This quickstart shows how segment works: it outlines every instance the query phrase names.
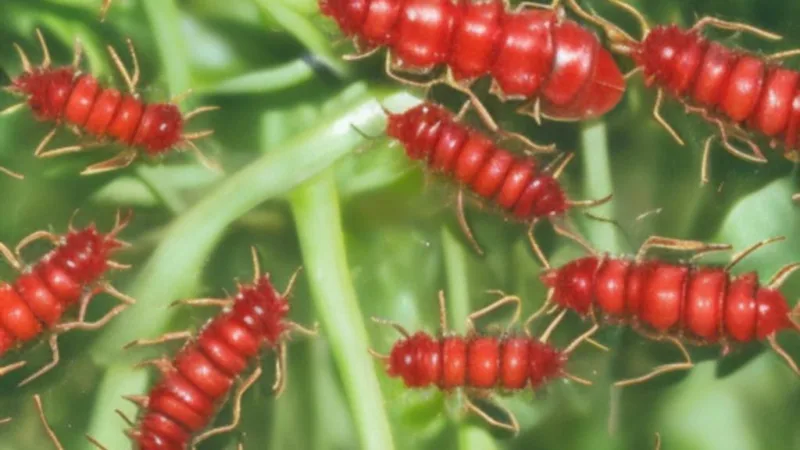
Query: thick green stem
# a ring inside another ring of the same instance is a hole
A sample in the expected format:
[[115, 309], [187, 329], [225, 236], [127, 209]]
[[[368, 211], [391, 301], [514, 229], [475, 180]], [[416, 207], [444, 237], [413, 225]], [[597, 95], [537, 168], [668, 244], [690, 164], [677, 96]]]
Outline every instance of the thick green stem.
[[[587, 198], [602, 198], [613, 192], [613, 183], [607, 137], [606, 126], [604, 122], [596, 122], [583, 128], [581, 137], [582, 143], [582, 153], [580, 157], [583, 162], [584, 194]], [[618, 252], [621, 248], [615, 228], [612, 224], [597, 221], [593, 221], [587, 228], [587, 239], [600, 250]], [[590, 213], [610, 219], [614, 217], [614, 200], [593, 208]]]
[[323, 335], [329, 342], [339, 370], [361, 441], [361, 448], [372, 450], [391, 450], [393, 445], [389, 422], [372, 360], [365, 347], [368, 338], [347, 262], [343, 231], [341, 227], [339, 203], [334, 174], [330, 170], [290, 195], [290, 201], [297, 225], [303, 258], [318, 318], [323, 326]]

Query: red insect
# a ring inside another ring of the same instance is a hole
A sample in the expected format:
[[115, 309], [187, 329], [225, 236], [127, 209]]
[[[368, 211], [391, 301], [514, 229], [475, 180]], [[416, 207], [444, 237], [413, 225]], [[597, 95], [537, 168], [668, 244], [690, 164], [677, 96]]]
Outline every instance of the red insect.
[[237, 426], [240, 416], [241, 399], [249, 387], [253, 385], [262, 373], [259, 363], [234, 392], [233, 423], [200, 433], [212, 420], [222, 401], [231, 393], [234, 382], [243, 375], [249, 365], [258, 360], [262, 347], [277, 348], [275, 392], [279, 395], [285, 387], [286, 341], [289, 331], [316, 334], [285, 318], [289, 310], [288, 300], [296, 277], [293, 276], [285, 292], [281, 294], [275, 290], [268, 274], [261, 275], [255, 248], [253, 248], [254, 278], [252, 285], [240, 286], [235, 297], [224, 299], [197, 299], [178, 302], [183, 304], [221, 306], [224, 310], [208, 322], [195, 338], [189, 331], [166, 334], [159, 339], [134, 341], [127, 346], [156, 344], [172, 340], [185, 340], [186, 344], [172, 361], [163, 358], [145, 363], [157, 367], [164, 377], [146, 396], [126, 397], [144, 409], [134, 427], [127, 433], [141, 450], [170, 449], [185, 449], [214, 435], [230, 431]]
[[[601, 46], [596, 36], [576, 23], [565, 19], [558, 0], [549, 6], [525, 2], [513, 11], [506, 0], [319, 0], [320, 11], [333, 19], [347, 36], [353, 38], [360, 54], [352, 58], [367, 57], [384, 46], [389, 49], [386, 61], [387, 74], [399, 81], [425, 87], [443, 82], [467, 94], [480, 109], [483, 118], [494, 132], [497, 126], [468, 87], [478, 77], [491, 76], [493, 83], [492, 91], [502, 98], [527, 101], [519, 112], [532, 116], [539, 122], [542, 115], [555, 120], [579, 120], [599, 117], [617, 105], [625, 89], [625, 81], [610, 53]], [[447, 67], [447, 74], [425, 84], [409, 80], [395, 73], [395, 68], [415, 73], [426, 72], [441, 64]]]
[[[192, 141], [212, 135], [212, 130], [184, 134], [184, 124], [199, 114], [217, 109], [217, 107], [201, 107], [183, 115], [174, 103], [161, 103], [147, 104], [140, 99], [136, 91], [139, 75], [138, 61], [131, 42], [127, 41], [134, 66], [133, 76], [127, 72], [115, 50], [109, 46], [108, 50], [126, 83], [130, 94], [124, 94], [115, 89], [102, 87], [96, 78], [90, 74], [83, 74], [78, 70], [82, 52], [76, 41], [75, 57], [72, 65], [52, 69], [49, 52], [41, 32], [36, 30], [45, 56], [39, 67], [32, 66], [27, 56], [19, 45], [15, 44], [23, 65], [24, 73], [12, 81], [9, 91], [26, 97], [25, 101], [8, 108], [3, 112], [14, 111], [28, 105], [38, 120], [56, 123], [54, 128], [45, 137], [34, 152], [37, 157], [44, 158], [79, 152], [102, 145], [109, 139], [124, 145], [127, 148], [111, 159], [90, 166], [80, 173], [85, 175], [94, 174], [127, 167], [142, 154], [152, 157], [164, 155], [172, 149], [185, 147], [193, 151], [206, 166], [214, 167]], [[91, 135], [96, 141], [50, 150], [45, 149], [62, 124], [77, 132]]]
[[[546, 335], [541, 340], [528, 336], [517, 336], [506, 333], [501, 336], [488, 336], [479, 334], [475, 331], [474, 320], [504, 305], [513, 303], [516, 309], [508, 328], [515, 324], [520, 316], [521, 300], [514, 296], [505, 296], [488, 306], [471, 314], [467, 320], [468, 336], [458, 336], [448, 331], [446, 316], [444, 293], [440, 291], [440, 334], [435, 337], [423, 332], [411, 334], [398, 323], [375, 318], [374, 321], [391, 326], [404, 337], [394, 344], [389, 355], [382, 355], [372, 350], [369, 352], [384, 363], [389, 376], [401, 378], [408, 388], [421, 388], [436, 387], [447, 392], [463, 387], [487, 399], [491, 399], [491, 391], [499, 389], [514, 391], [526, 389], [539, 389], [551, 380], [565, 378], [587, 385], [592, 383], [567, 372], [565, 366], [572, 351], [580, 344], [587, 339], [588, 335], [579, 337], [564, 350], [559, 350], [546, 343]], [[464, 397], [465, 407], [493, 425], [518, 433], [519, 425], [513, 414], [498, 404], [509, 418], [510, 424], [495, 420], [471, 401], [468, 395]]]
[[[396, 139], [403, 145], [409, 158], [423, 161], [434, 171], [443, 173], [455, 179], [483, 199], [496, 205], [515, 219], [535, 225], [542, 218], [559, 218], [571, 207], [588, 207], [595, 206], [610, 200], [610, 196], [599, 200], [583, 201], [568, 200], [557, 179], [573, 155], [567, 156], [555, 170], [542, 169], [538, 160], [528, 156], [517, 156], [507, 150], [499, 148], [487, 136], [458, 122], [465, 109], [457, 117], [442, 107], [429, 103], [424, 103], [401, 114], [388, 113], [387, 134]], [[463, 197], [460, 190], [458, 199], [460, 223], [466, 234], [481, 253], [464, 219], [463, 210]]]
[[595, 255], [575, 260], [557, 269], [548, 268], [540, 278], [551, 290], [543, 308], [532, 316], [531, 321], [553, 302], [563, 310], [551, 327], [560, 321], [568, 309], [593, 320], [590, 335], [598, 329], [600, 320], [612, 323], [628, 323], [647, 337], [659, 340], [667, 339], [680, 349], [686, 361], [659, 366], [646, 375], [616, 383], [622, 386], [644, 381], [666, 372], [690, 369], [693, 363], [683, 341], [698, 345], [722, 344], [724, 356], [734, 344], [765, 340], [800, 376], [799, 367], [777, 342], [776, 334], [784, 330], [800, 331], [800, 326], [792, 318], [800, 309], [790, 310], [785, 297], [779, 290], [788, 276], [800, 267], [800, 263], [790, 264], [780, 269], [765, 286], [761, 284], [755, 271], [733, 277], [729, 271], [747, 255], [769, 243], [785, 239], [781, 237], [759, 242], [735, 255], [725, 267], [698, 265], [692, 262], [672, 263], [644, 258], [648, 249], [655, 248], [695, 252], [699, 255], [713, 251], [731, 249], [727, 245], [678, 240], [653, 236], [642, 245], [635, 258], [620, 258], [607, 255]]
[[[707, 26], [753, 34], [766, 39], [779, 40], [780, 36], [745, 24], [707, 17], [698, 20], [693, 27], [686, 29], [673, 25], [650, 28], [641, 13], [619, 0], [608, 0], [634, 15], [642, 25], [643, 36], [640, 42], [603, 20], [595, 17], [596, 22], [604, 24], [611, 37], [615, 51], [631, 56], [638, 70], [643, 71], [647, 86], [657, 86], [658, 92], [654, 115], [682, 146], [684, 142], [659, 113], [665, 92], [680, 101], [688, 112], [698, 114], [717, 126], [724, 148], [735, 156], [754, 162], [764, 163], [767, 159], [751, 138], [751, 134], [762, 136], [770, 140], [771, 147], [783, 146], [783, 154], [788, 160], [800, 161], [798, 142], [800, 135], [800, 72], [781, 67], [776, 61], [797, 54], [796, 50], [764, 56], [729, 48], [706, 39], [700, 33]], [[703, 160], [703, 181], [707, 182], [708, 155], [715, 135], [706, 139]], [[742, 151], [731, 143], [732, 138], [741, 141], [751, 149], [750, 153]]]
[[[0, 356], [48, 332], [48, 342], [53, 355], [53, 360], [19, 384], [24, 385], [55, 367], [59, 361], [57, 339], [60, 334], [74, 329], [94, 330], [103, 326], [135, 301], [117, 290], [102, 278], [111, 269], [122, 270], [130, 267], [109, 259], [114, 252], [129, 245], [116, 237], [126, 227], [130, 219], [130, 215], [123, 220], [118, 212], [113, 230], [107, 233], [98, 232], [94, 224], [82, 229], [74, 229], [71, 224], [66, 235], [57, 235], [47, 231], [37, 231], [22, 239], [13, 252], [0, 242], [0, 253], [20, 274], [13, 283], [0, 282]], [[95, 295], [103, 292], [108, 293], [122, 302], [96, 321], [86, 322], [87, 307]], [[43, 239], [50, 242], [56, 247], [34, 264], [28, 266], [19, 260], [21, 250], [35, 241]], [[79, 307], [77, 321], [62, 322], [64, 313], [75, 306]], [[0, 376], [25, 365], [24, 360], [0, 368]]]

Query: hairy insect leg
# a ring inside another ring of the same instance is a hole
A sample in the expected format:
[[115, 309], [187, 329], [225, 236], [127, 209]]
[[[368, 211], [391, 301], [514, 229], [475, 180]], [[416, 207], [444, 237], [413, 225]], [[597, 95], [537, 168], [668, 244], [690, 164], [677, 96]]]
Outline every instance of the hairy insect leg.
[[564, 354], [570, 354], [580, 345], [585, 342], [590, 343], [591, 341], [593, 346], [601, 345], [597, 348], [600, 348], [605, 351], [609, 351], [609, 347], [603, 346], [597, 342], [592, 340], [591, 337], [600, 329], [600, 325], [595, 321], [592, 327], [591, 327], [585, 332], [570, 343], [564, 350]]
[[467, 220], [464, 205], [464, 192], [463, 188], [460, 188], [457, 195], [456, 210], [459, 226], [470, 244], [479, 256], [484, 256], [484, 251], [477, 241]]
[[184, 123], [189, 121], [199, 115], [205, 113], [215, 111], [221, 109], [219, 106], [203, 106], [195, 109], [187, 113], [183, 117]]
[[106, 172], [121, 169], [129, 166], [134, 162], [138, 155], [137, 151], [134, 149], [125, 149], [117, 155], [105, 161], [91, 165], [82, 171], [80, 175], [92, 175]]
[[684, 240], [658, 236], [651, 236], [641, 245], [634, 259], [638, 262], [642, 261], [648, 251], [654, 248], [659, 248], [676, 251], [687, 251], [695, 253], [706, 253], [710, 251], [719, 251], [732, 249], [730, 244], [718, 244], [692, 240]]
[[79, 70], [83, 55], [83, 47], [80, 39], [76, 37], [73, 46], [73, 60], [71, 65], [74, 71], [78, 71]]
[[53, 328], [59, 333], [61, 333], [77, 329], [86, 331], [95, 330], [101, 328], [126, 309], [135, 303], [134, 299], [118, 291], [109, 285], [105, 285], [101, 288], [93, 293], [105, 292], [121, 301], [122, 303], [114, 307], [101, 317], [93, 322], [89, 322], [85, 321], [85, 314], [92, 297], [92, 295], [86, 296], [81, 302], [79, 317], [77, 321], [62, 323]]
[[133, 65], [133, 76], [129, 73], [122, 62], [122, 61], [115, 49], [110, 44], [107, 48], [110, 55], [114, 63], [124, 80], [131, 94], [136, 96], [136, 86], [138, 83], [140, 75], [138, 60], [133, 44], [130, 38], [126, 38], [126, 44], [130, 53]]
[[652, 114], [655, 119], [676, 141], [679, 145], [683, 146], [686, 144], [674, 128], [665, 120], [661, 114], [661, 109], [663, 104], [664, 96], [664, 89], [658, 89], [655, 103], [654, 108]]
[[43, 157], [42, 155], [47, 153], [44, 148], [48, 145], [55, 135], [57, 131], [57, 128], [53, 128], [40, 142], [34, 152], [34, 156], [39, 157]]
[[14, 270], [19, 271], [23, 270], [23, 263], [18, 259], [18, 254], [13, 253], [4, 243], [0, 243], [0, 254], [9, 264]]
[[290, 298], [292, 294], [298, 278], [301, 273], [303, 269], [303, 266], [299, 266], [293, 273], [290, 277], [284, 290], [281, 294], [281, 297], [286, 299]]
[[22, 109], [27, 106], [27, 102], [22, 101], [24, 102], [17, 103], [10, 106], [2, 110], [0, 110], [0, 116], [9, 115], [21, 110]]
[[54, 246], [58, 246], [61, 242], [61, 238], [57, 235], [51, 232], [44, 230], [39, 230], [28, 235], [19, 241], [19, 242], [15, 248], [15, 253], [19, 256], [24, 249], [28, 246], [37, 241], [41, 240], [45, 240], [54, 245]]
[[740, 262], [747, 257], [757, 250], [766, 246], [773, 243], [783, 241], [787, 238], [784, 236], [777, 236], [757, 242], [737, 253], [732, 256], [730, 262], [725, 266], [724, 270], [729, 271]]
[[44, 412], [42, 402], [40, 396], [36, 393], [33, 398], [40, 420], [48, 436], [56, 449], [60, 450], [64, 450], [64, 448], [61, 444], [58, 438], [52, 429], [47, 420]]
[[499, 295], [500, 298], [487, 306], [469, 314], [466, 319], [467, 330], [470, 332], [475, 332], [475, 321], [484, 316], [492, 312], [509, 304], [514, 304], [514, 312], [506, 328], [507, 331], [519, 321], [521, 315], [522, 305], [521, 299], [517, 296], [512, 295], [508, 295], [501, 291], [497, 290], [491, 290], [487, 293]]
[[12, 421], [12, 418], [8, 417], [5, 418], [1, 419], [0, 420], [0, 425], [3, 425]]
[[53, 369], [60, 361], [60, 355], [57, 341], [58, 333], [54, 333], [49, 336], [48, 342], [52, 355], [52, 360], [37, 371], [20, 382], [17, 386], [20, 387], [26, 385]]
[[[712, 117], [705, 108], [692, 106], [682, 102], [687, 113], [692, 113], [697, 114], [717, 127], [719, 131], [719, 136], [726, 151], [734, 156], [747, 161], [755, 163], [765, 163], [768, 161], [757, 144], [745, 135], [743, 131], [734, 129], [732, 136], [728, 130], [728, 126], [719, 118]], [[704, 150], [703, 163], [701, 175], [705, 173], [707, 178], [708, 168], [708, 160], [710, 152], [711, 139], [705, 141]], [[750, 153], [740, 150], [733, 145], [730, 140], [732, 138], [737, 139], [744, 143], [750, 149]]]
[[84, 435], [87, 440], [90, 443], [100, 450], [109, 450], [95, 438], [88, 434], [86, 434]]
[[780, 288], [786, 280], [790, 276], [796, 271], [800, 268], [800, 263], [792, 263], [786, 265], [781, 268], [773, 275], [769, 281], [766, 286], [771, 289], [780, 289]]
[[229, 432], [233, 430], [238, 426], [241, 416], [241, 405], [242, 399], [245, 393], [258, 379], [263, 372], [259, 366], [254, 371], [237, 389], [234, 395], [233, 412], [232, 410], [233, 417], [230, 424], [210, 429], [199, 435], [194, 439], [192, 444], [194, 449], [201, 442], [213, 436], [220, 434]]
[[191, 332], [187, 331], [182, 331], [180, 332], [173, 332], [167, 333], [157, 338], [151, 339], [137, 339], [128, 343], [123, 346], [123, 349], [128, 349], [134, 347], [140, 347], [157, 345], [172, 341], [179, 340], [186, 341], [192, 338]]
[[8, 365], [0, 367], [0, 377], [4, 376], [5, 375], [26, 365], [28, 363], [25, 361], [18, 361], [18, 362]]
[[[470, 109], [474, 109], [485, 126], [489, 128], [492, 132], [498, 135], [501, 140], [516, 140], [533, 153], [554, 153], [556, 150], [556, 145], [552, 143], [547, 145], [539, 144], [533, 141], [520, 133], [508, 131], [499, 127], [486, 109], [472, 91], [459, 86], [457, 89], [469, 97], [453, 120], [457, 121], [461, 121]], [[537, 122], [537, 124], [541, 124], [541, 115], [539, 111], [539, 103], [537, 99], [534, 103], [534, 108], [532, 113], [528, 112], [525, 105], [518, 108], [517, 112], [524, 115], [532, 115]], [[458, 84], [455, 80], [449, 79], [445, 84], [451, 85]]]
[[544, 269], [549, 270], [551, 269], [549, 262], [535, 239], [534, 230], [535, 227], [538, 222], [538, 219], [533, 219], [531, 223], [528, 230], [527, 236], [533, 252], [537, 258], [540, 262]]
[[783, 39], [781, 35], [764, 30], [745, 23], [729, 21], [710, 16], [706, 16], [701, 18], [693, 25], [692, 30], [700, 30], [705, 27], [712, 27], [724, 30], [747, 33], [763, 39], [775, 41]]
[[546, 313], [547, 310], [551, 307], [554, 290], [550, 289], [545, 300], [539, 309], [529, 316], [524, 323], [523, 328], [528, 336], [531, 336], [530, 327], [533, 322], [539, 317]]
[[682, 370], [690, 370], [694, 365], [688, 351], [683, 343], [675, 337], [670, 336], [665, 339], [670, 340], [680, 351], [685, 359], [684, 362], [659, 365], [649, 373], [639, 377], [619, 381], [613, 384], [616, 387], [623, 387], [643, 382], [665, 373]]
[[474, 413], [490, 425], [510, 431], [515, 435], [519, 434], [520, 426], [514, 414], [509, 409], [497, 402], [492, 398], [488, 396], [487, 400], [492, 402], [492, 404], [506, 414], [509, 420], [508, 423], [497, 420], [493, 418], [485, 411], [474, 403], [469, 397], [469, 395], [464, 395], [463, 400], [465, 410]]
[[656, 439], [656, 443], [654, 449], [655, 450], [660, 450], [661, 448], [662, 440], [661, 442], [661, 437], [660, 433], [655, 433]]
[[[616, 25], [596, 13], [591, 13], [583, 9], [576, 0], [566, 0], [567, 7], [577, 15], [591, 23], [601, 28], [611, 41], [616, 43], [620, 42], [624, 42], [628, 43], [635, 42], [635, 39]], [[643, 16], [634, 8], [624, 3], [619, 2], [619, 7], [634, 15], [641, 24], [643, 35], [649, 31], [649, 26]], [[554, 0], [553, 3], [558, 4], [559, 0]], [[609, 0], [616, 4], [615, 0]]]
[[793, 57], [800, 56], [800, 49], [794, 49], [790, 50], [777, 52], [766, 56], [765, 55], [765, 59], [769, 61], [781, 60]]
[[568, 229], [555, 221], [555, 219], [551, 220], [553, 227], [554, 231], [558, 234], [567, 238], [575, 242], [585, 249], [590, 255], [598, 255], [598, 251], [592, 247], [590, 243], [588, 242], [581, 236], [576, 232]]
[[39, 158], [51, 158], [71, 154], [78, 153], [104, 146], [105, 142], [93, 142], [60, 147], [55, 149], [44, 151], [45, 150], [39, 151], [34, 155]]
[[234, 302], [232, 299], [204, 298], [198, 298], [196, 299], [183, 299], [172, 302], [170, 306], [175, 306], [182, 305], [194, 307], [209, 307], [207, 306], [215, 307], [224, 308], [232, 306]]
[[287, 375], [287, 351], [285, 342], [281, 342], [277, 349], [275, 363], [275, 380], [272, 387], [273, 392], [276, 398], [280, 396], [285, 391]]
[[41, 67], [46, 69], [50, 67], [51, 63], [51, 59], [49, 50], [47, 44], [41, 31], [38, 27], [35, 32], [40, 43], [42, 49], [43, 55], [43, 59], [41, 65]]
[[404, 327], [397, 322], [389, 320], [376, 317], [372, 317], [371, 320], [375, 323], [392, 327], [400, 334], [405, 338], [409, 338], [410, 334]]
[[212, 135], [213, 131], [209, 130], [205, 132], [182, 135], [182, 143], [188, 147], [202, 165], [213, 172], [223, 173], [223, 170], [219, 163], [211, 159], [204, 154], [197, 145], [192, 142], [192, 139], [197, 139]]
[[781, 347], [777, 341], [776, 335], [774, 333], [767, 337], [768, 341], [773, 350], [785, 361], [797, 376], [800, 376], [800, 368], [791, 356]]
[[23, 67], [23, 71], [27, 73], [32, 73], [33, 67], [27, 55], [20, 45], [16, 43], [12, 43], [19, 56]]
[[562, 309], [558, 316], [555, 317], [548, 326], [544, 333], [540, 336], [539, 340], [542, 342], [547, 342], [554, 331], [563, 319], [567, 313], [567, 309]]

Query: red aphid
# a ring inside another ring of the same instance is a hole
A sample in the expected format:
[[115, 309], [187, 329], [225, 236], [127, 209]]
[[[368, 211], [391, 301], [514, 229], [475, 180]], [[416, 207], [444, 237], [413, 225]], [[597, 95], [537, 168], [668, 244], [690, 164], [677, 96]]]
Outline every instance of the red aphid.
[[[767, 340], [799, 375], [798, 367], [778, 345], [775, 339], [776, 334], [785, 330], [800, 331], [800, 326], [792, 320], [793, 313], [779, 288], [789, 274], [799, 268], [800, 264], [791, 264], [780, 270], [767, 285], [762, 285], [754, 271], [734, 276], [728, 270], [746, 255], [767, 243], [778, 239], [761, 242], [739, 254], [726, 267], [685, 263], [675, 263], [643, 258], [645, 248], [656, 246], [682, 250], [703, 248], [694, 241], [679, 241], [662, 238], [651, 238], [636, 258], [614, 257], [608, 255], [583, 257], [558, 268], [546, 270], [541, 277], [544, 284], [551, 288], [552, 301], [562, 308], [574, 311], [580, 315], [614, 323], [627, 323], [644, 332], [669, 337], [681, 348], [680, 339], [698, 345], [722, 344], [726, 350], [733, 344]], [[661, 371], [657, 371], [648, 376], [622, 383], [622, 385], [650, 378]], [[692, 364], [686, 352], [687, 365], [675, 369], [688, 369]], [[728, 248], [721, 246], [707, 246], [706, 250]]]
[[130, 93], [123, 93], [116, 89], [102, 86], [94, 76], [79, 71], [80, 49], [76, 49], [76, 59], [72, 66], [52, 68], [48, 51], [41, 33], [37, 31], [45, 56], [42, 65], [33, 67], [20, 47], [16, 46], [23, 63], [24, 72], [12, 81], [9, 91], [26, 97], [26, 103], [37, 119], [79, 130], [95, 139], [95, 143], [78, 145], [51, 150], [44, 150], [58, 129], [53, 129], [43, 140], [35, 152], [37, 157], [50, 157], [77, 152], [110, 140], [123, 145], [127, 148], [111, 159], [88, 167], [82, 174], [93, 174], [127, 167], [141, 154], [151, 157], [163, 155], [175, 148], [187, 148], [195, 152], [205, 165], [213, 165], [202, 156], [192, 140], [210, 136], [211, 131], [184, 133], [184, 127], [187, 121], [198, 114], [216, 109], [215, 107], [202, 107], [184, 115], [174, 103], [144, 103], [135, 91], [139, 76], [138, 64], [131, 42], [127, 41], [134, 63], [134, 74], [130, 76], [115, 51], [109, 46], [109, 51], [127, 84]]
[[[128, 267], [110, 259], [113, 253], [127, 244], [116, 237], [126, 226], [129, 219], [121, 219], [118, 214], [114, 228], [108, 233], [102, 233], [93, 225], [77, 230], [70, 227], [70, 231], [64, 235], [56, 235], [46, 231], [39, 231], [22, 240], [13, 254], [5, 245], [0, 244], [0, 252], [20, 274], [12, 283], [0, 282], [0, 356], [26, 343], [38, 338], [44, 333], [50, 333], [50, 346], [53, 351], [54, 360], [20, 384], [26, 384], [54, 367], [58, 362], [58, 356], [56, 339], [59, 334], [72, 329], [95, 329], [101, 327], [135, 301], [115, 290], [102, 278], [111, 269], [124, 269]], [[85, 322], [86, 309], [93, 296], [105, 291], [123, 302], [95, 322]], [[56, 247], [32, 265], [25, 265], [18, 260], [16, 255], [27, 245], [39, 239], [49, 240]], [[64, 322], [63, 317], [66, 312], [79, 305], [78, 321]], [[0, 375], [22, 366], [23, 362], [0, 368]]]
[[541, 115], [557, 120], [581, 120], [601, 116], [617, 105], [625, 89], [624, 78], [609, 52], [601, 46], [596, 36], [576, 23], [564, 18], [561, 10], [541, 9], [521, 7], [512, 11], [506, 0], [319, 0], [320, 9], [325, 15], [334, 19], [347, 36], [355, 39], [358, 48], [366, 54], [379, 47], [388, 47], [392, 64], [408, 71], [421, 72], [443, 65], [447, 67], [455, 83], [464, 84], [485, 76], [492, 76], [493, 90], [503, 98], [526, 100], [532, 104], [527, 113], [537, 118]]
[[561, 215], [571, 206], [555, 176], [542, 170], [538, 161], [530, 156], [518, 156], [504, 149], [499, 148], [484, 134], [458, 122], [452, 113], [439, 105], [424, 103], [399, 114], [389, 114], [386, 134], [402, 143], [409, 158], [422, 161], [433, 171], [440, 172], [454, 179], [482, 198], [500, 207], [510, 215], [522, 221], [530, 222], [536, 219]]
[[[766, 162], [765, 158], [758, 145], [752, 141], [750, 133], [769, 139], [772, 147], [782, 146], [783, 156], [793, 161], [800, 161], [798, 138], [800, 134], [800, 72], [781, 67], [777, 57], [791, 55], [797, 52], [788, 52], [767, 57], [727, 47], [719, 43], [708, 40], [701, 35], [701, 30], [707, 26], [753, 34], [766, 39], [777, 40], [780, 36], [746, 24], [726, 21], [712, 17], [704, 17], [689, 29], [673, 25], [649, 27], [645, 18], [636, 10], [621, 0], [610, 0], [636, 17], [643, 29], [643, 36], [639, 42], [609, 22], [582, 10], [573, 2], [569, 2], [581, 15], [605, 28], [616, 51], [630, 56], [638, 68], [644, 72], [645, 83], [658, 89], [659, 96], [654, 112], [656, 119], [683, 145], [683, 140], [660, 115], [661, 98], [664, 92], [680, 101], [688, 112], [699, 114], [719, 128], [722, 143], [729, 152], [744, 159], [756, 162]], [[706, 141], [703, 165], [703, 182], [707, 181], [707, 160], [713, 136]], [[751, 153], [741, 151], [732, 143], [734, 139], [746, 143]]]
[[[433, 387], [446, 391], [462, 388], [486, 391], [516, 391], [525, 389], [538, 390], [554, 379], [565, 378], [585, 384], [591, 383], [567, 372], [565, 366], [573, 349], [584, 341], [584, 337], [577, 338], [567, 349], [562, 351], [538, 339], [525, 335], [512, 335], [490, 336], [479, 334], [474, 330], [473, 321], [482, 315], [508, 303], [515, 303], [519, 315], [520, 299], [514, 296], [506, 296], [480, 311], [472, 314], [468, 320], [468, 336], [455, 335], [447, 330], [444, 295], [440, 292], [441, 334], [436, 337], [421, 331], [410, 335], [400, 324], [377, 319], [377, 322], [391, 325], [402, 334], [403, 338], [395, 343], [388, 355], [372, 354], [382, 360], [389, 376], [402, 379], [408, 388], [426, 388]], [[513, 415], [507, 410], [511, 423], [490, 422], [494, 425], [518, 432], [518, 425]], [[483, 417], [482, 411], [467, 398], [466, 406]]]
[[[173, 333], [152, 341], [136, 341], [128, 346], [165, 342], [172, 339], [187, 339], [186, 343], [172, 361], [164, 359], [155, 361], [163, 376], [146, 397], [129, 397], [143, 408], [135, 428], [128, 432], [139, 450], [187, 449], [193, 444], [233, 427], [218, 427], [199, 435], [212, 421], [222, 403], [232, 392], [233, 385], [259, 357], [264, 348], [279, 348], [279, 371], [275, 390], [280, 393], [284, 386], [285, 340], [289, 331], [305, 329], [285, 318], [290, 309], [288, 301], [294, 278], [283, 295], [276, 291], [267, 274], [261, 275], [256, 263], [256, 275], [252, 284], [240, 286], [236, 295], [228, 299], [208, 299], [183, 301], [188, 304], [225, 306], [223, 311], [208, 321], [196, 337], [188, 333]], [[238, 411], [242, 395], [262, 373], [257, 364], [256, 369], [236, 392], [234, 410]]]

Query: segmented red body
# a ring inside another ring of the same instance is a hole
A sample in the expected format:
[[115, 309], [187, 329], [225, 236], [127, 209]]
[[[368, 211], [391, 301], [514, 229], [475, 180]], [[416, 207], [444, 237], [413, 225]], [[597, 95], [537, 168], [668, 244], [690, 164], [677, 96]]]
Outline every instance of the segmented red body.
[[539, 340], [527, 337], [493, 337], [481, 336], [469, 337], [451, 336], [435, 338], [423, 332], [418, 332], [395, 343], [386, 364], [389, 376], [402, 378], [406, 386], [412, 388], [423, 388], [433, 386], [446, 390], [462, 387], [482, 389], [502, 388], [508, 390], [537, 389], [551, 380], [565, 376], [564, 366], [567, 361], [567, 355]]
[[319, 0], [321, 12], [335, 20], [346, 35], [355, 38], [360, 47], [368, 49], [384, 46], [388, 47], [397, 65], [411, 71], [427, 70], [439, 65], [447, 65], [456, 80], [466, 82], [485, 76], [492, 76], [496, 92], [507, 98], [537, 100], [543, 116], [561, 120], [579, 120], [601, 116], [617, 105], [625, 88], [624, 78], [609, 52], [601, 46], [596, 36], [573, 21], [565, 20], [558, 11], [542, 9], [522, 9], [511, 11], [505, 0]]
[[412, 159], [424, 161], [431, 169], [445, 174], [461, 182], [477, 195], [496, 204], [519, 220], [529, 221], [537, 218], [562, 214], [569, 208], [564, 192], [556, 179], [540, 170], [539, 165], [532, 157], [521, 157], [499, 148], [485, 135], [456, 121], [451, 112], [437, 105], [424, 103], [401, 114], [389, 114], [387, 134], [402, 143], [408, 156]]
[[543, 283], [554, 289], [553, 301], [584, 316], [593, 313], [612, 321], [626, 321], [636, 326], [641, 325], [658, 332], [689, 338], [701, 344], [747, 342], [764, 339], [780, 331], [794, 327], [789, 315], [790, 311], [785, 297], [780, 291], [761, 286], [756, 273], [750, 272], [734, 277], [721, 267], [699, 266], [652, 261], [636, 262], [628, 259], [608, 257], [599, 258], [593, 256], [575, 260], [560, 268], [545, 272], [542, 276]]
[[123, 245], [114, 236], [100, 233], [93, 224], [83, 229], [68, 232], [62, 239], [58, 246], [45, 255], [40, 261], [24, 270], [13, 283], [0, 282], [0, 357], [9, 350], [38, 337], [46, 329], [57, 325], [66, 311], [80, 302], [82, 297], [93, 292], [99, 281], [109, 269], [109, 259], [112, 253]]
[[687, 30], [673, 25], [654, 27], [640, 44], [632, 44], [632, 56], [638, 66], [643, 69], [648, 84], [656, 84], [672, 95], [688, 103], [724, 117], [731, 122], [783, 144], [784, 156], [795, 161], [800, 160], [797, 144], [800, 133], [800, 72], [784, 68], [759, 56], [728, 48], [718, 43], [708, 41], [696, 30]]
[[264, 346], [273, 347], [279, 344], [282, 334], [287, 328], [285, 317], [289, 310], [289, 304], [274, 288], [267, 275], [260, 277], [253, 285], [242, 286], [233, 300], [233, 306], [210, 320], [195, 339], [184, 346], [172, 362], [170, 369], [164, 373], [162, 379], [149, 393], [146, 409], [140, 415], [137, 427], [129, 433], [141, 450], [184, 450], [188, 448], [192, 437], [207, 426], [215, 416], [218, 407], [231, 390], [234, 382], [256, 357]]
[[147, 154], [153, 156], [165, 153], [178, 144], [182, 139], [184, 121], [181, 113], [176, 105], [169, 103], [146, 104], [136, 96], [122, 93], [116, 89], [103, 87], [94, 76], [77, 72], [71, 66], [56, 68], [34, 68], [13, 80], [11, 89], [28, 97], [28, 104], [38, 119], [76, 127], [100, 140], [111, 139], [124, 145], [141, 149]]

